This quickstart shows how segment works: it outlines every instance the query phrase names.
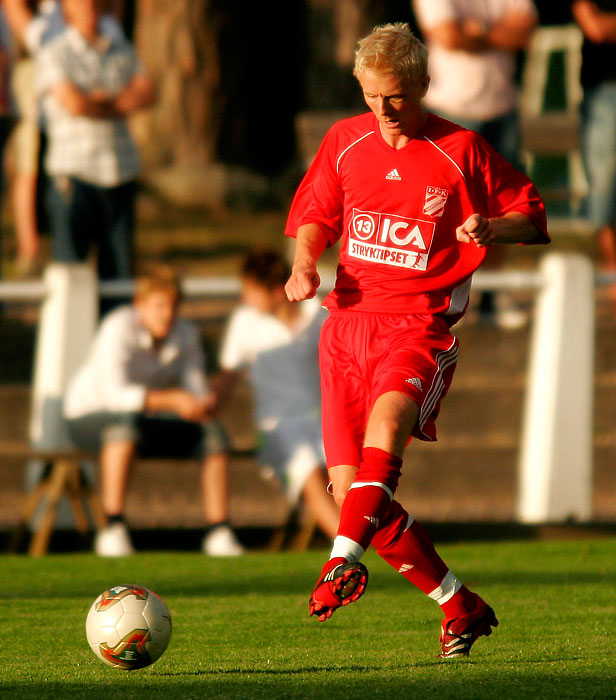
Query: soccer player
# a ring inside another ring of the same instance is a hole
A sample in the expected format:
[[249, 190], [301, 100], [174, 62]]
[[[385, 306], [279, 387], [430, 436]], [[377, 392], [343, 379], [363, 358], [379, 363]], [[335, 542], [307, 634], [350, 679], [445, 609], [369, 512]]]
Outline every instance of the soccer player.
[[310, 614], [325, 622], [338, 607], [357, 601], [365, 590], [369, 574], [360, 559], [371, 542], [388, 563], [439, 604], [444, 615], [441, 633], [441, 657], [467, 656], [478, 636], [489, 635], [498, 622], [493, 609], [461, 583], [437, 553], [427, 534], [394, 498], [402, 466], [402, 455], [411, 437], [429, 441], [436, 440], [435, 421], [455, 369], [458, 341], [449, 330], [466, 310], [473, 273], [483, 261], [488, 246], [505, 243], [549, 243], [544, 205], [531, 182], [496, 153], [480, 135], [426, 112], [422, 101], [429, 84], [426, 49], [404, 23], [380, 25], [358, 43], [354, 70], [370, 112], [336, 123], [329, 131], [293, 199], [285, 234], [296, 238], [294, 264], [285, 289], [290, 300], [313, 298], [320, 282], [316, 264], [325, 248], [340, 240], [340, 258], [334, 290], [323, 301], [331, 313], [323, 327], [320, 344], [324, 442], [331, 489], [341, 508], [339, 527], [330, 554], [309, 600]]

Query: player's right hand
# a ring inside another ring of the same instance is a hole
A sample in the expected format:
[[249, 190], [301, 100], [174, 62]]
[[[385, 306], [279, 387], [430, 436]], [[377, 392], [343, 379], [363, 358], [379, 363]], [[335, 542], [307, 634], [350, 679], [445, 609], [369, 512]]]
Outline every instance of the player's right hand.
[[316, 294], [320, 283], [320, 277], [315, 267], [311, 266], [301, 267], [294, 266], [290, 277], [285, 286], [287, 297], [292, 302], [313, 298]]

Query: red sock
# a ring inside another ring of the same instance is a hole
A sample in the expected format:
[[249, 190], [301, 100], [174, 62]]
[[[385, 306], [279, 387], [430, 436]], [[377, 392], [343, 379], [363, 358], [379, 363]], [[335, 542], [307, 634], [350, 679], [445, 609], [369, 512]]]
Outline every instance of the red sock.
[[320, 578], [323, 578], [326, 574], [340, 564], [346, 563], [348, 561], [343, 557], [335, 557], [328, 560], [323, 566], [321, 571]]
[[[408, 514], [397, 501], [393, 501], [381, 528], [372, 539], [379, 555], [425, 594], [434, 596], [450, 573], [448, 567], [436, 551], [430, 538], [422, 526], [417, 521], [410, 519]], [[464, 585], [446, 602], [440, 605], [446, 617], [457, 617], [474, 609], [476, 602], [475, 596]]]
[[470, 612], [474, 611], [477, 606], [477, 597], [463, 585], [462, 585], [455, 595], [448, 601], [440, 606], [445, 617], [450, 618], [460, 617]]
[[350, 539], [366, 550], [390, 508], [392, 496], [396, 488], [402, 462], [400, 458], [377, 448], [363, 448], [362, 461], [354, 482], [347, 494], [341, 509], [340, 521], [337, 535]]

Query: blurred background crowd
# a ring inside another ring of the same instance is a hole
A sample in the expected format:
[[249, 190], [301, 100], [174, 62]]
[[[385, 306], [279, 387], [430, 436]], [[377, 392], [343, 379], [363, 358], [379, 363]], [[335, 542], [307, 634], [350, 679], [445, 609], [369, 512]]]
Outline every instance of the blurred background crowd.
[[[612, 0], [455, 0], [297, 0], [273, 5], [215, 0], [2, 0], [0, 19], [0, 109], [1, 207], [0, 270], [3, 280], [38, 280], [49, 262], [91, 262], [100, 280], [131, 279], [152, 262], [177, 262], [176, 271], [202, 275], [223, 271], [240, 276], [242, 258], [254, 248], [265, 245], [286, 257], [281, 227], [291, 198], [327, 127], [337, 118], [367, 110], [351, 69], [356, 41], [378, 23], [407, 21], [429, 47], [432, 84], [426, 99], [427, 108], [483, 134], [498, 151], [534, 179], [547, 204], [555, 240], [565, 231], [565, 246], [581, 247], [609, 271], [616, 272], [616, 193], [606, 188], [616, 180], [616, 3]], [[519, 329], [527, 325], [528, 311], [504, 294], [485, 291], [475, 301], [478, 320], [493, 328]], [[209, 370], [217, 368], [222, 319], [227, 322], [232, 308], [199, 304], [186, 307], [195, 319], [213, 318], [218, 324], [207, 348]], [[5, 332], [4, 384], [27, 382], [31, 347], [14, 363], [9, 347], [17, 337]], [[546, 54], [532, 41], [546, 28], [563, 28], [563, 43]], [[106, 298], [99, 309], [103, 315], [127, 299]], [[547, 74], [534, 96], [532, 76], [544, 67]], [[486, 263], [495, 270], [508, 262], [493, 252]], [[568, 63], [572, 56], [579, 66], [572, 86]], [[539, 125], [540, 113], [567, 117]], [[264, 312], [285, 315], [288, 311], [272, 302]], [[616, 283], [605, 294], [616, 310]], [[28, 310], [18, 306], [12, 317], [28, 318]], [[228, 522], [225, 507], [213, 520]], [[279, 280], [264, 287], [275, 296]]]
[[[365, 106], [350, 71], [356, 39], [377, 23], [406, 20], [431, 47], [433, 84], [426, 103], [431, 109], [484, 132], [510, 159], [523, 164], [516, 96], [522, 77], [529, 42], [536, 28], [574, 23], [572, 5], [602, 6], [606, 3], [495, 2], [459, 3], [463, 12], [491, 19], [510, 14], [521, 18], [498, 51], [472, 36], [483, 20], [465, 37], [459, 23], [456, 37], [448, 28], [447, 3], [355, 0], [297, 0], [272, 9], [239, 2], [194, 1], [108, 0], [95, 3], [103, 17], [101, 35], [136, 49], [134, 71], [151, 82], [122, 109], [138, 149], [140, 166], [125, 154], [129, 141], [114, 146], [122, 152], [122, 171], [112, 175], [81, 173], [79, 180], [107, 187], [136, 182], [172, 204], [212, 210], [246, 208], [284, 209], [314, 148], [314, 139], [323, 132], [312, 115], [361, 112]], [[53, 186], [70, 168], [63, 160], [87, 152], [72, 145], [67, 133], [102, 115], [82, 111], [71, 121], [57, 125], [59, 111], [47, 88], [53, 79], [48, 44], [65, 28], [61, 1], [4, 0], [2, 22], [2, 143], [5, 153], [7, 227], [3, 245], [5, 277], [37, 274], [46, 260], [85, 256], [85, 245], [72, 250], [65, 239], [51, 246], [45, 237], [60, 238], [57, 219], [62, 217], [61, 197]], [[127, 274], [119, 259], [130, 252], [115, 245], [99, 264], [105, 277]], [[551, 77], [549, 88], [558, 108], [563, 71]], [[127, 212], [140, 190], [125, 188], [121, 210]], [[82, 95], [91, 89], [82, 73], [66, 77], [79, 81]], [[451, 91], [457, 80], [467, 94], [466, 101]], [[130, 239], [133, 222], [122, 221], [124, 239]], [[601, 49], [609, 59], [614, 47], [600, 38]], [[590, 79], [601, 63], [594, 58], [593, 69], [581, 73]], [[471, 91], [463, 72], [476, 81]], [[486, 66], [476, 75], [478, 56]], [[101, 75], [89, 78], [98, 90]], [[66, 156], [63, 137], [74, 152]], [[85, 166], [96, 170], [99, 164], [93, 162]], [[461, 65], [466, 54], [469, 66]]]

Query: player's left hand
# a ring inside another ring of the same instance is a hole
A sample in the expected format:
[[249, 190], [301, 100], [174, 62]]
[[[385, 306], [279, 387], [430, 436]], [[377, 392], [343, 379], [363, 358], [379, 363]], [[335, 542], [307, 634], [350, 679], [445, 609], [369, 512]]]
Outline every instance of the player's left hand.
[[465, 243], [473, 243], [479, 247], [486, 247], [494, 242], [494, 231], [490, 220], [478, 214], [472, 214], [461, 226], [456, 227], [456, 236], [458, 241]]

